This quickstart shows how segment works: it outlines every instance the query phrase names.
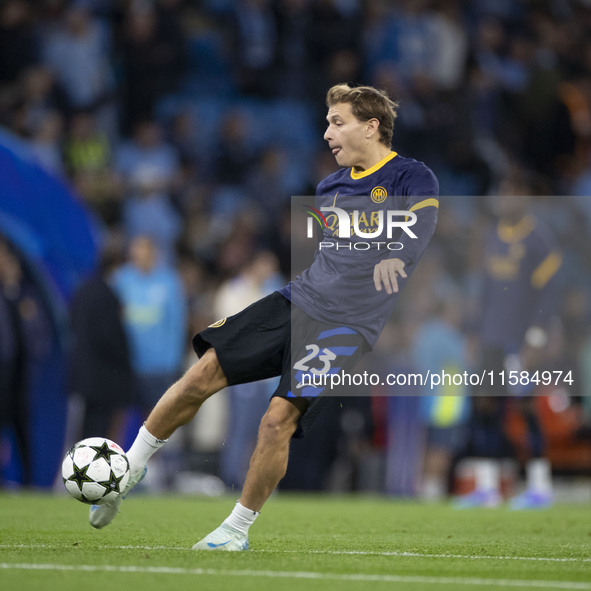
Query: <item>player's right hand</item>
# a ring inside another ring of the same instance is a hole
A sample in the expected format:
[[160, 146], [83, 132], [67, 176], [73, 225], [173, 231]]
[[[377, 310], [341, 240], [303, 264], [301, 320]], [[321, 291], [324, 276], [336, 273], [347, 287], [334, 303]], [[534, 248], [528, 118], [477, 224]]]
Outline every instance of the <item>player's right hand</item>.
[[374, 283], [377, 291], [381, 291], [383, 287], [388, 295], [399, 292], [398, 277], [406, 278], [407, 276], [404, 270], [405, 264], [401, 259], [395, 258], [391, 259], [386, 259], [375, 265], [374, 270]]

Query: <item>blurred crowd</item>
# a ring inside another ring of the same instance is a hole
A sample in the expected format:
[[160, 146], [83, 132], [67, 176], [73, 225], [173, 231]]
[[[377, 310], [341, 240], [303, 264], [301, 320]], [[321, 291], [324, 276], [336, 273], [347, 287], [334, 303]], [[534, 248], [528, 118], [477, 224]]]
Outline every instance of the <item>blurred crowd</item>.
[[[535, 214], [548, 226], [565, 257], [554, 356], [576, 370], [576, 382], [566, 395], [578, 409], [583, 432], [585, 397], [591, 395], [591, 263], [588, 239], [591, 229], [591, 14], [591, 3], [584, 0], [205, 0], [1, 0], [0, 5], [0, 125], [27, 142], [44, 168], [68, 182], [98, 218], [103, 236], [103, 263], [91, 286], [82, 286], [72, 306], [72, 330], [81, 339], [102, 314], [112, 326], [101, 343], [86, 343], [73, 363], [88, 378], [96, 346], [113, 354], [106, 365], [119, 367], [120, 384], [74, 377], [74, 390], [84, 394], [89, 415], [85, 429], [115, 434], [122, 419], [115, 412], [106, 423], [92, 424], [102, 409], [136, 406], [145, 414], [162, 390], [186, 367], [191, 335], [243, 303], [280, 286], [290, 273], [289, 205], [291, 195], [313, 195], [317, 182], [337, 167], [323, 140], [326, 89], [338, 82], [367, 83], [384, 89], [401, 104], [392, 149], [427, 163], [439, 177], [442, 199], [437, 233], [377, 351], [388, 367], [413, 368], [416, 341], [433, 318], [445, 319], [466, 348], [465, 366], [477, 365], [472, 326], [478, 304], [478, 277], [486, 231], [495, 218], [494, 197], [507, 179], [520, 179], [534, 199]], [[417, 409], [389, 408], [385, 402], [348, 400], [319, 432], [326, 440], [312, 470], [299, 469], [298, 455], [306, 456], [306, 442], [294, 446], [295, 466], [284, 482], [294, 488], [388, 488], [389, 492], [416, 495], [418, 475], [404, 473], [404, 458], [422, 454], [423, 444], [404, 434], [403, 426], [392, 436], [393, 417], [421, 416]], [[222, 451], [251, 445], [252, 433], [245, 434], [232, 446], [224, 446], [224, 420], [234, 426], [232, 410], [240, 400], [214, 414], [219, 426], [207, 443], [202, 435], [184, 437], [181, 447]], [[227, 485], [240, 485], [244, 458], [219, 460]], [[370, 469], [376, 449], [387, 455], [394, 441], [400, 442], [384, 469]], [[239, 395], [246, 410], [257, 393], [245, 391]], [[129, 381], [139, 384], [132, 397]], [[125, 311], [118, 326], [118, 305]]]

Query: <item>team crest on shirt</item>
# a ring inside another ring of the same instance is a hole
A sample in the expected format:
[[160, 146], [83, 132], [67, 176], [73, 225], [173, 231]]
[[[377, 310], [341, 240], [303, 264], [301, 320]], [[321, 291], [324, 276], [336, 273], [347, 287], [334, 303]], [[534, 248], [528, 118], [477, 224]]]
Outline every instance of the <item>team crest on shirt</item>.
[[381, 186], [376, 186], [371, 190], [370, 196], [372, 201], [378, 204], [382, 203], [386, 200], [387, 196], [387, 192], [385, 188]]
[[208, 328], [216, 328], [220, 327], [224, 325], [227, 319], [228, 318], [224, 318], [222, 319], [221, 319], [208, 326]]

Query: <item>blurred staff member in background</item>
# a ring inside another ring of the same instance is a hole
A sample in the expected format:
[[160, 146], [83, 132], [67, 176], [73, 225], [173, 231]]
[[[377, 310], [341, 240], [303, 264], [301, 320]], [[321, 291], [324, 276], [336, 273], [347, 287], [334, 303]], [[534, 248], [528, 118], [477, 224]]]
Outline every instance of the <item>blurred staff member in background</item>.
[[134, 379], [131, 366], [128, 340], [123, 325], [121, 302], [109, 283], [111, 274], [118, 266], [118, 258], [115, 249], [107, 249], [103, 252], [97, 272], [81, 284], [74, 296], [71, 307], [71, 320], [74, 340], [71, 353], [71, 392], [81, 397], [84, 402], [84, 411], [80, 437], [105, 436], [115, 441], [121, 441], [121, 421], [124, 409], [133, 402]]
[[469, 453], [477, 459], [475, 467], [476, 490], [458, 500], [458, 508], [477, 506], [494, 507], [501, 503], [499, 459], [514, 457], [513, 447], [505, 432], [505, 419], [509, 394], [522, 412], [528, 431], [530, 458], [526, 468], [527, 488], [524, 494], [512, 500], [512, 508], [542, 508], [552, 503], [551, 470], [548, 460], [544, 459], [544, 441], [534, 404], [535, 385], [501, 386], [499, 374], [505, 371], [506, 381], [510, 371], [525, 371], [531, 374], [538, 369], [547, 343], [550, 321], [557, 309], [558, 273], [562, 265], [562, 258], [549, 231], [531, 212], [531, 185], [520, 175], [505, 179], [500, 185], [500, 195], [493, 198], [492, 204], [498, 216], [498, 222], [488, 236], [484, 251], [482, 293], [480, 318], [481, 371], [494, 373], [494, 383], [477, 387], [473, 401], [474, 408]]
[[0, 391], [0, 428], [7, 428], [13, 431], [20, 456], [23, 485], [28, 486], [32, 484], [33, 472], [29, 423], [29, 391], [39, 378], [38, 365], [50, 348], [52, 333], [49, 321], [37, 289], [29, 279], [18, 256], [10, 245], [0, 238], [0, 287], [5, 315], [8, 319], [8, 324], [0, 332], [1, 339], [8, 338], [1, 348], [4, 352], [4, 366], [6, 388]]
[[[450, 473], [455, 457], [465, 448], [470, 416], [470, 403], [465, 386], [446, 383], [434, 388], [426, 388], [420, 399], [425, 442], [422, 477], [419, 489], [419, 495], [422, 500], [433, 501], [441, 500], [448, 496]], [[436, 373], [444, 372], [449, 375], [460, 374], [470, 368], [467, 339], [462, 331], [462, 313], [466, 305], [461, 292], [457, 287], [439, 285], [434, 298], [436, 302], [431, 316], [414, 334], [412, 350], [414, 364], [424, 375], [429, 371]]]
[[137, 377], [139, 401], [143, 413], [147, 414], [158, 400], [163, 390], [181, 375], [186, 347], [186, 328], [187, 304], [179, 273], [171, 266], [161, 260], [161, 254], [152, 238], [145, 234], [131, 240], [128, 262], [115, 271], [112, 277], [112, 284], [123, 305], [124, 325], [129, 339], [132, 365]]
[[[24, 338], [18, 308], [17, 298], [19, 291], [19, 264], [7, 244], [0, 240], [0, 430], [13, 429], [23, 464], [23, 480], [25, 484], [31, 484], [31, 471], [27, 424], [28, 414], [27, 404], [25, 350]], [[3, 476], [0, 472], [0, 484]], [[3, 435], [0, 431], [0, 442]]]

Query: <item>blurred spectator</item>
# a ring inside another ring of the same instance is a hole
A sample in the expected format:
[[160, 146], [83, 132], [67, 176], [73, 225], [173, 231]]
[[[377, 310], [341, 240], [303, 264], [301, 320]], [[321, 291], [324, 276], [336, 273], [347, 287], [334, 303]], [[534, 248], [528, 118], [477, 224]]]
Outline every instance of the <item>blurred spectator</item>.
[[53, 336], [49, 319], [37, 287], [29, 278], [21, 261], [6, 241], [0, 241], [0, 286], [9, 317], [8, 335], [10, 348], [9, 357], [13, 360], [9, 372], [9, 389], [0, 392], [1, 411], [0, 416], [0, 428], [9, 428], [14, 435], [22, 466], [22, 483], [26, 486], [31, 485], [33, 476], [33, 458], [30, 446], [29, 417], [29, 390], [36, 386], [39, 379], [39, 365], [43, 363], [50, 349]]
[[311, 36], [312, 18], [312, 2], [308, 0], [280, 0], [274, 6], [277, 31], [276, 72], [276, 84], [280, 95], [290, 99], [307, 99], [310, 86], [318, 76], [318, 67], [312, 58], [311, 51], [312, 40]]
[[284, 150], [276, 146], [269, 146], [261, 155], [260, 164], [249, 174], [245, 183], [251, 205], [260, 213], [262, 219], [271, 224], [275, 224], [280, 217], [280, 213], [295, 192], [289, 189], [290, 179], [288, 173], [288, 157]]
[[181, 110], [173, 117], [169, 126], [169, 139], [171, 145], [177, 153], [184, 167], [192, 171], [200, 182], [212, 175], [209, 169], [211, 164], [211, 155], [209, 152], [206, 135], [201, 127], [201, 120], [199, 114], [193, 109], [187, 108]]
[[[438, 46], [438, 32], [443, 30], [441, 19], [436, 19], [431, 11], [427, 0], [405, 0], [392, 8], [386, 3], [380, 3], [379, 13], [373, 15], [372, 24], [372, 34], [368, 41], [368, 66], [372, 75], [382, 64], [394, 63], [404, 85], [408, 85], [411, 79], [416, 75], [431, 77], [435, 69]], [[463, 35], [461, 33], [453, 42], [461, 44]], [[435, 28], [439, 24], [439, 31]]]
[[213, 296], [217, 283], [213, 275], [209, 273], [204, 261], [188, 250], [181, 248], [177, 266], [183, 283], [183, 287], [186, 294], [189, 320], [188, 325], [188, 334], [194, 334], [217, 319], [213, 309]]
[[179, 173], [179, 159], [176, 150], [164, 140], [161, 127], [155, 120], [142, 120], [136, 124], [132, 138], [122, 144], [116, 156], [115, 166], [117, 171], [122, 177], [124, 184], [130, 184], [138, 170], [150, 170], [154, 177], [158, 179], [162, 189], [166, 191], [171, 189]]
[[224, 235], [217, 245], [218, 247], [216, 255], [215, 264], [216, 270], [218, 275], [223, 278], [233, 277], [251, 260], [257, 250], [257, 219], [243, 211], [243, 215], [235, 219], [229, 229], [229, 233]]
[[74, 178], [80, 174], [91, 174], [98, 177], [108, 174], [112, 158], [110, 145], [107, 136], [97, 128], [96, 121], [91, 111], [78, 111], [70, 118], [69, 133], [64, 148], [64, 157], [69, 172]]
[[[425, 448], [422, 479], [418, 495], [423, 499], [431, 501], [444, 499], [448, 494], [452, 463], [455, 457], [465, 449], [467, 438], [467, 424], [469, 417], [469, 401], [465, 387], [447, 384], [434, 388], [426, 387], [421, 398], [423, 419], [425, 427]], [[440, 374], [445, 371], [448, 375], [463, 374], [468, 368], [468, 351], [467, 340], [461, 331], [462, 315], [464, 304], [460, 290], [439, 285], [440, 294], [435, 295], [436, 304], [431, 319], [422, 324], [414, 335], [413, 354], [415, 368], [425, 375], [429, 372]]]
[[437, 52], [437, 42], [436, 21], [430, 9], [428, 0], [403, 0], [401, 9], [395, 14], [395, 18], [390, 22], [390, 29], [391, 43], [395, 44], [388, 57], [395, 60], [403, 79], [408, 81], [418, 75], [430, 78], [434, 69]]
[[273, 75], [273, 66], [275, 65], [277, 48], [277, 29], [270, 0], [238, 0], [236, 8], [233, 35], [233, 45], [238, 85], [243, 93], [264, 96], [275, 94], [277, 81]]
[[[316, 65], [316, 71], [320, 75], [309, 91], [315, 94], [311, 97], [315, 100], [317, 95], [321, 95], [334, 83], [346, 80], [358, 80], [361, 68], [361, 64], [358, 57], [361, 53], [361, 45], [363, 26], [360, 3], [356, 0], [348, 2], [340, 2], [336, 0], [319, 0], [312, 3], [312, 24], [310, 33], [312, 58]], [[337, 81], [333, 78], [340, 75]]]
[[[1, 317], [0, 340], [1, 359], [0, 380], [0, 443], [4, 441], [5, 429], [13, 430], [23, 466], [23, 484], [31, 484], [32, 480], [31, 454], [29, 444], [26, 344], [18, 304], [20, 293], [20, 266], [14, 254], [5, 242], [0, 242], [0, 313]], [[2, 481], [2, 474], [0, 474], [0, 484]]]
[[102, 255], [100, 266], [96, 273], [81, 284], [74, 295], [70, 309], [73, 338], [71, 354], [71, 368], [70, 391], [84, 401], [84, 409], [81, 431], [76, 439], [103, 435], [115, 441], [122, 441], [122, 414], [124, 409], [135, 402], [133, 377], [127, 336], [124, 330], [121, 303], [109, 284], [110, 276], [120, 263], [115, 250], [105, 250]]
[[47, 113], [39, 125], [31, 140], [31, 145], [33, 152], [44, 169], [57, 175], [63, 175], [65, 171], [62, 155], [63, 131], [64, 126], [63, 117], [59, 111], [55, 110]]
[[13, 376], [18, 358], [18, 352], [17, 341], [12, 323], [12, 317], [10, 303], [2, 289], [0, 292], [0, 394], [1, 392], [0, 401], [2, 405], [2, 412], [0, 412], [0, 416], [8, 416], [9, 412], [6, 406], [9, 393], [15, 390], [13, 382]]
[[25, 137], [30, 137], [37, 131], [47, 116], [56, 110], [63, 111], [63, 100], [51, 71], [44, 67], [34, 66], [22, 72], [18, 82], [18, 86], [13, 97], [14, 105], [14, 116], [6, 124]]
[[109, 227], [121, 220], [121, 189], [119, 180], [113, 171], [113, 156], [111, 142], [108, 136], [100, 126], [95, 113], [88, 110], [79, 110], [72, 114], [63, 147], [64, 160], [71, 179], [79, 193]]
[[68, 99], [68, 107], [72, 109], [96, 109], [108, 99], [113, 87], [113, 81], [109, 56], [111, 48], [109, 40], [99, 21], [92, 16], [87, 2], [79, 0], [70, 4], [57, 28], [48, 33], [42, 51], [44, 63], [54, 72]]
[[7, 0], [0, 8], [0, 87], [16, 82], [23, 70], [33, 65], [38, 57], [37, 40], [35, 34], [35, 23], [34, 14], [31, 7], [31, 3], [27, 0]]
[[215, 158], [213, 165], [215, 178], [220, 184], [240, 186], [245, 182], [250, 172], [256, 164], [258, 157], [258, 151], [252, 140], [253, 131], [251, 122], [246, 112], [239, 110], [232, 110], [225, 114], [221, 124], [219, 137], [216, 145], [213, 150]]
[[560, 312], [560, 325], [564, 340], [562, 353], [565, 359], [572, 360], [577, 360], [576, 366], [575, 382], [572, 389], [579, 396], [588, 396], [590, 384], [587, 377], [583, 380], [582, 375], [587, 376], [588, 369], [583, 361], [581, 353], [589, 344], [591, 321], [591, 296], [589, 290], [580, 284], [565, 291]]
[[589, 330], [589, 322], [587, 322], [587, 337], [578, 352], [577, 359], [581, 380], [580, 393], [582, 397], [581, 402], [583, 413], [582, 419], [584, 424], [587, 428], [588, 433], [588, 437], [591, 437], [591, 330]]
[[159, 260], [160, 254], [154, 241], [148, 236], [138, 236], [132, 240], [129, 249], [129, 262], [118, 269], [112, 276], [112, 285], [122, 303], [124, 316], [124, 325], [130, 344], [132, 366], [137, 376], [138, 384], [139, 403], [144, 414], [150, 410], [170, 384], [180, 377], [183, 366], [186, 341], [186, 301], [179, 274], [173, 267]]
[[522, 143], [518, 148], [519, 153], [525, 154], [524, 161], [526, 165], [541, 174], [546, 175], [553, 189], [564, 192], [563, 183], [571, 176], [570, 164], [575, 154], [576, 139], [568, 109], [559, 92], [559, 70], [551, 71], [542, 63], [532, 70], [529, 83], [517, 105], [515, 119], [520, 121]]
[[[13, 371], [16, 363], [18, 350], [14, 332], [12, 325], [10, 303], [4, 294], [4, 290], [0, 289], [0, 392], [3, 394], [1, 398], [3, 404], [8, 393], [13, 390], [12, 379]], [[7, 416], [5, 408], [0, 414], [0, 416]]]
[[437, 50], [434, 56], [432, 68], [430, 74], [440, 89], [446, 91], [450, 91], [458, 89], [463, 81], [468, 53], [468, 35], [461, 9], [461, 4], [459, 0], [446, 0], [442, 2], [434, 3], [433, 26], [435, 34], [435, 43]]
[[123, 116], [124, 130], [131, 131], [140, 122], [151, 118], [155, 115], [154, 110], [157, 100], [163, 96], [178, 91], [184, 71], [185, 59], [185, 52], [178, 11], [178, 2], [161, 2], [157, 9], [148, 3], [130, 5], [125, 27], [121, 50], [124, 86]]
[[131, 179], [131, 191], [125, 200], [123, 213], [124, 219], [124, 230], [129, 239], [133, 239], [139, 236], [151, 236], [162, 260], [168, 264], [173, 264], [176, 258], [176, 246], [182, 230], [182, 222], [178, 212], [173, 205], [169, 194], [158, 170], [147, 166], [141, 166], [135, 169]]

